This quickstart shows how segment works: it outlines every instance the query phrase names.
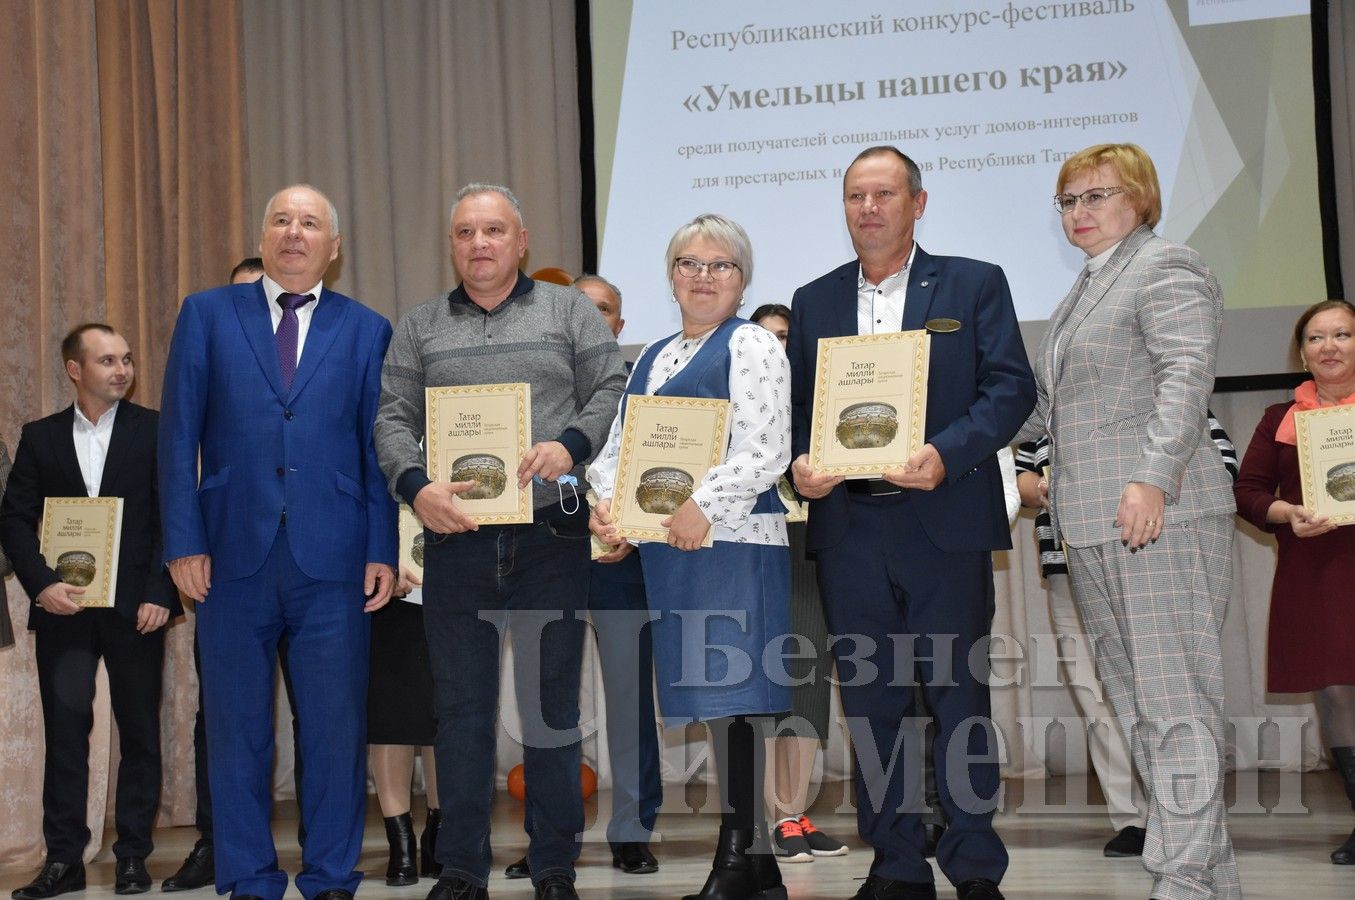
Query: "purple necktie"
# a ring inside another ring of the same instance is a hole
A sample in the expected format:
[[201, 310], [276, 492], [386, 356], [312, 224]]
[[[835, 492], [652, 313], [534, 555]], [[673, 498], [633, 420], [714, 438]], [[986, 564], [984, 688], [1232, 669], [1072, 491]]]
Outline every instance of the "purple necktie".
[[277, 299], [278, 304], [282, 307], [282, 317], [275, 334], [275, 338], [284, 388], [290, 390], [293, 382], [298, 356], [297, 347], [299, 328], [297, 309], [314, 299], [312, 294], [281, 293]]

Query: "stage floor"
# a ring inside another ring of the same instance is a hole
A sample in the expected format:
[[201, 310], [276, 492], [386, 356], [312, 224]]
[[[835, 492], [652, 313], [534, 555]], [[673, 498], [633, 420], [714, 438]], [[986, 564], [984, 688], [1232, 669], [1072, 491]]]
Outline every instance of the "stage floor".
[[[1320, 900], [1355, 897], [1355, 867], [1334, 867], [1327, 856], [1355, 827], [1355, 817], [1334, 774], [1323, 772], [1300, 776], [1250, 772], [1229, 781], [1230, 825], [1246, 896], [1253, 898], [1302, 898]], [[1093, 780], [1090, 789], [1080, 780], [1052, 779], [1046, 782], [1009, 783], [997, 826], [1009, 850], [1012, 862], [1001, 887], [1010, 900], [1042, 898], [1118, 898], [1144, 900], [1152, 883], [1137, 859], [1105, 859], [1100, 850], [1112, 833]], [[664, 839], [653, 847], [662, 867], [655, 875], [627, 876], [612, 868], [607, 846], [599, 830], [598, 809], [610, 810], [610, 798], [606, 791], [587, 803], [590, 832], [579, 863], [577, 884], [583, 900], [673, 900], [700, 887], [708, 870], [718, 816], [701, 811], [707, 791], [698, 786], [681, 795], [672, 789], [658, 827]], [[791, 900], [845, 900], [856, 892], [871, 860], [855, 833], [855, 818], [838, 785], [828, 785], [810, 810], [817, 826], [853, 847], [847, 856], [781, 866]], [[490, 883], [491, 898], [532, 898], [530, 882], [504, 880], [501, 868], [524, 853], [526, 840], [521, 828], [522, 804], [503, 793], [496, 802], [493, 830], [495, 870]], [[427, 879], [414, 886], [390, 888], [383, 883], [386, 853], [380, 817], [373, 797], [360, 867], [368, 873], [359, 895], [372, 900], [421, 900], [435, 882]], [[195, 829], [183, 827], [156, 831], [156, 854], [147, 863], [156, 882], [173, 873], [196, 839]], [[293, 875], [299, 867], [294, 810], [281, 804], [274, 827], [281, 863]], [[114, 897], [112, 853], [106, 849], [88, 869], [88, 890], [71, 897], [101, 900]], [[0, 872], [0, 887], [5, 893], [27, 882], [36, 870]], [[939, 898], [955, 896], [938, 870]], [[209, 888], [185, 895], [185, 900], [213, 897]], [[415, 810], [416, 826], [421, 827], [422, 812]], [[299, 897], [293, 886], [287, 897]], [[455, 815], [445, 820], [455, 828]]]

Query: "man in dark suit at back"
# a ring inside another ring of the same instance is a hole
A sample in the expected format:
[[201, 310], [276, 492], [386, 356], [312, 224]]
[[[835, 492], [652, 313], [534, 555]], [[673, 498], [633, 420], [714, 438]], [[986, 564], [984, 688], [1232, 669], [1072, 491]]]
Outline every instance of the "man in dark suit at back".
[[159, 454], [166, 561], [179, 590], [199, 603], [197, 625], [202, 664], [213, 811], [215, 881], [218, 891], [265, 900], [281, 900], [289, 879], [279, 867], [271, 832], [274, 683], [278, 642], [285, 633], [305, 764], [300, 811], [306, 837], [296, 886], [306, 900], [351, 898], [362, 876], [355, 868], [361, 847], [366, 801], [366, 709], [371, 613], [389, 601], [397, 555], [396, 508], [377, 465], [372, 433], [390, 324], [376, 312], [323, 286], [323, 275], [341, 248], [338, 215], [329, 199], [308, 185], [293, 185], [269, 200], [259, 242], [265, 275], [255, 283], [219, 287], [185, 298], [177, 323], [165, 374]]
[[[25, 425], [0, 510], [0, 539], [32, 604], [27, 626], [33, 631], [46, 745], [43, 796], [43, 833], [48, 855], [36, 880], [12, 892], [15, 900], [41, 900], [86, 887], [82, 855], [91, 835], [86, 823], [89, 744], [97, 664], [102, 656], [107, 669], [112, 709], [118, 726], [121, 753], [116, 790], [116, 894], [144, 893], [151, 884], [144, 860], [152, 850], [151, 832], [160, 797], [161, 773], [159, 719], [165, 622], [182, 613], [176, 590], [160, 565], [161, 535], [156, 482], [157, 413], [125, 399], [134, 381], [134, 363], [126, 340], [105, 324], [84, 324], [72, 330], [61, 343], [66, 371], [76, 389], [76, 402], [60, 412]], [[79, 602], [86, 589], [64, 583], [41, 553], [38, 532], [46, 497], [121, 497], [124, 507], [113, 608], [83, 608]]]
[[[989, 632], [993, 610], [992, 551], [1011, 547], [996, 452], [1009, 442], [1034, 404], [1035, 388], [1005, 277], [999, 267], [968, 258], [932, 256], [913, 243], [913, 231], [928, 202], [917, 165], [893, 146], [863, 150], [845, 173], [843, 199], [847, 225], [858, 258], [800, 288], [793, 297], [788, 355], [792, 368], [793, 474], [797, 490], [811, 501], [806, 546], [815, 552], [829, 633], [857, 638], [833, 643], [842, 679], [840, 695], [856, 746], [858, 825], [862, 838], [876, 850], [869, 877], [856, 896], [862, 900], [932, 900], [937, 896], [920, 816], [920, 748], [908, 721], [923, 714], [914, 704], [915, 673], [936, 719], [935, 754], [939, 794], [951, 822], [937, 849], [937, 862], [963, 900], [998, 900], [1008, 854], [991, 826], [999, 784], [996, 738], [991, 725], [986, 653], [969, 653]], [[924, 446], [881, 479], [848, 481], [812, 471], [808, 456], [818, 339], [924, 328], [932, 333]]]

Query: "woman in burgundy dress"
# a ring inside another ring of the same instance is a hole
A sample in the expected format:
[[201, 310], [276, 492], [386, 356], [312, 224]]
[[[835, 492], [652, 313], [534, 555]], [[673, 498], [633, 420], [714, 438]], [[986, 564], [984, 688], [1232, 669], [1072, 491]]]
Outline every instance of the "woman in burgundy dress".
[[[1325, 740], [1355, 807], [1355, 629], [1351, 625], [1353, 591], [1351, 562], [1355, 559], [1355, 527], [1340, 528], [1303, 506], [1294, 421], [1295, 411], [1355, 403], [1355, 306], [1344, 300], [1328, 300], [1307, 308], [1296, 324], [1295, 341], [1304, 366], [1313, 376], [1295, 390], [1295, 400], [1268, 407], [1245, 454], [1234, 490], [1239, 514], [1260, 528], [1276, 533], [1278, 557], [1272, 592], [1268, 646], [1268, 690], [1275, 692], [1314, 692]], [[1355, 832], [1330, 856], [1337, 865], [1355, 865], [1355, 836]]]

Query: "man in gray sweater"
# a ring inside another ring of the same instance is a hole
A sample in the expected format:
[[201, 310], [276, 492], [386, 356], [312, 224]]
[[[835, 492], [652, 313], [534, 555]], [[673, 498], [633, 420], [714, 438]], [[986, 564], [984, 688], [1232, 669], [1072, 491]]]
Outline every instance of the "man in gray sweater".
[[[498, 708], [500, 628], [514, 632], [513, 664], [522, 722], [531, 829], [528, 858], [538, 900], [575, 899], [573, 863], [584, 824], [580, 786], [579, 679], [589, 575], [587, 506], [560, 476], [581, 476], [584, 464], [604, 442], [626, 380], [618, 345], [593, 304], [575, 289], [535, 282], [517, 269], [528, 245], [519, 205], [511, 191], [499, 185], [471, 184], [461, 190], [452, 213], [449, 242], [461, 286], [410, 311], [399, 322], [385, 361], [375, 435], [380, 464], [395, 494], [411, 506], [425, 528], [424, 615], [434, 680], [438, 731], [435, 751], [442, 807], [457, 811], [458, 823], [441, 831], [435, 856], [443, 871], [428, 900], [483, 900], [491, 863], [489, 837]], [[533, 443], [516, 475], [522, 487], [533, 481], [534, 523], [479, 526], [455, 501], [470, 483], [430, 482], [422, 449], [425, 387], [530, 382]]]

